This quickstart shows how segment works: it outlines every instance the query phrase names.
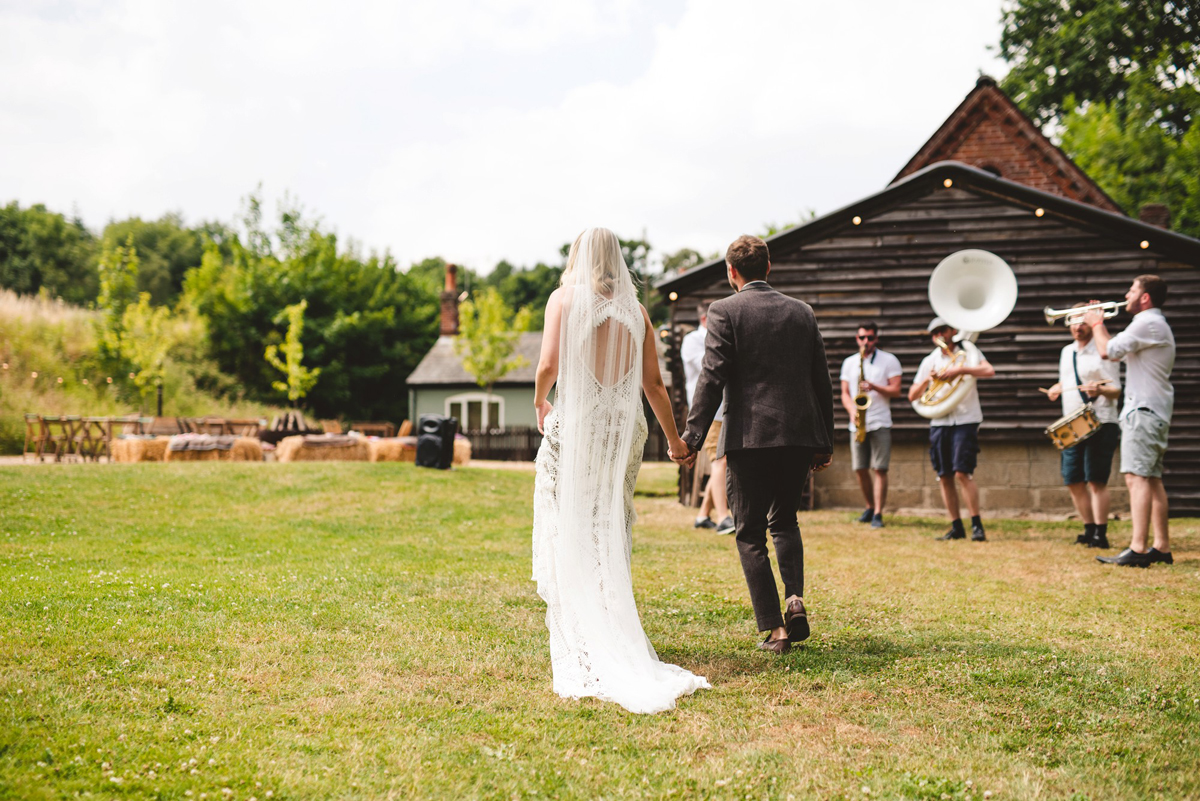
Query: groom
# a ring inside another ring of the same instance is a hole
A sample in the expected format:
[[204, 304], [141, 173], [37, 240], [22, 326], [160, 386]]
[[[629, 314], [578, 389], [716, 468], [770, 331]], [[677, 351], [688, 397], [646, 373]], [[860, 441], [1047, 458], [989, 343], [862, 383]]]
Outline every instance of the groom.
[[[682, 437], [692, 455], [699, 450], [723, 397], [727, 406], [716, 457], [726, 456], [729, 503], [736, 526], [736, 541], [759, 630], [770, 632], [759, 648], [781, 655], [810, 634], [803, 598], [803, 545], [795, 513], [811, 467], [821, 471], [831, 463], [834, 431], [832, 384], [821, 335], [810, 305], [777, 292], [765, 281], [771, 271], [767, 243], [754, 236], [741, 236], [729, 246], [726, 256], [727, 276], [736, 293], [709, 306], [705, 355], [686, 430]], [[773, 538], [785, 595], [786, 617], [780, 614], [779, 598], [766, 543], [768, 529]]]

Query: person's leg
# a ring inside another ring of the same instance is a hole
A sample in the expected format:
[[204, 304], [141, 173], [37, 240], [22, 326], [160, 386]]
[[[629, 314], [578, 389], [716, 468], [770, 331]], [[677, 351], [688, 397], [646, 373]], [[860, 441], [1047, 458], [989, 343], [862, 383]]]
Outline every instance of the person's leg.
[[877, 515], [881, 513], [886, 503], [888, 488], [888, 469], [874, 470], [874, 507]]
[[1153, 535], [1153, 546], [1157, 551], [1170, 554], [1168, 505], [1168, 500], [1164, 485], [1160, 477], [1147, 479], [1151, 499], [1151, 507], [1150, 516]]
[[890, 464], [891, 448], [891, 428], [881, 428], [871, 433], [871, 467], [874, 473], [873, 490], [873, 498], [875, 518], [873, 525], [882, 525], [882, 512], [887, 500], [888, 482], [888, 472]]
[[712, 472], [709, 485], [712, 489], [711, 502], [718, 524], [731, 515], [728, 503], [726, 481], [726, 460], [724, 456], [712, 462]]
[[714, 504], [713, 498], [715, 486], [715, 470], [710, 476], [703, 493], [702, 502], [699, 509], [697, 520], [710, 517]]
[[854, 470], [866, 507], [873, 510], [875, 509], [875, 495], [870, 476], [870, 470], [865, 466], [861, 469]]
[[1153, 499], [1150, 479], [1131, 473], [1126, 473], [1125, 478], [1130, 497], [1132, 532], [1130, 547], [1135, 552], [1143, 553], [1147, 551], [1147, 543]]
[[1090, 505], [1092, 512], [1092, 518], [1096, 525], [1104, 525], [1108, 519], [1110, 507], [1110, 495], [1107, 483], [1095, 482], [1088, 482], [1087, 487], [1090, 494]]
[[770, 470], [774, 480], [772, 504], [768, 514], [768, 528], [772, 535], [781, 578], [784, 586], [784, 604], [786, 609], [798, 602], [801, 624], [794, 619], [789, 623], [785, 622], [785, 629], [781, 632], [777, 630], [772, 632], [772, 639], [786, 637], [793, 642], [806, 639], [809, 632], [807, 618], [803, 605], [804, 585], [804, 554], [802, 538], [797, 519], [797, 508], [808, 478], [813, 457], [813, 450], [805, 448], [775, 448], [777, 460]]
[[1087, 484], [1081, 480], [1080, 482], [1068, 484], [1067, 488], [1074, 506], [1082, 521], [1086, 525], [1094, 525], [1095, 521], [1092, 499], [1089, 495]]
[[979, 517], [980, 515], [979, 494], [977, 485], [973, 478], [972, 474], [960, 472], [956, 472], [955, 476], [962, 491], [963, 499], [972, 518]]
[[938, 477], [942, 498], [949, 517], [951, 521], [960, 520], [961, 518], [959, 499], [954, 481], [954, 475], [950, 474]]
[[736, 542], [759, 632], [783, 629], [778, 592], [770, 562], [766, 540], [768, 517], [772, 499], [770, 469], [760, 450], [728, 452], [726, 461], [728, 494], [736, 526]]

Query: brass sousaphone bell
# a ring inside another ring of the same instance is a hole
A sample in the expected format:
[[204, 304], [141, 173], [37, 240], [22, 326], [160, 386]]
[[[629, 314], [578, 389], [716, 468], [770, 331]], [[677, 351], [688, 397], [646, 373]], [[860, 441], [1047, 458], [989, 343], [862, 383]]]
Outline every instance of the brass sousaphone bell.
[[[929, 300], [935, 314], [959, 331], [956, 341], [961, 344], [962, 366], [973, 367], [980, 363], [982, 356], [973, 341], [979, 333], [1000, 325], [1011, 313], [1017, 301], [1018, 289], [1015, 274], [1003, 259], [987, 251], [975, 249], [954, 252], [942, 260], [931, 275], [928, 288]], [[947, 381], [934, 376], [922, 397], [912, 402], [913, 409], [924, 418], [935, 419], [948, 415], [966, 395], [976, 380], [972, 375], [962, 375]], [[946, 350], [950, 349], [950, 343], [944, 343]]]

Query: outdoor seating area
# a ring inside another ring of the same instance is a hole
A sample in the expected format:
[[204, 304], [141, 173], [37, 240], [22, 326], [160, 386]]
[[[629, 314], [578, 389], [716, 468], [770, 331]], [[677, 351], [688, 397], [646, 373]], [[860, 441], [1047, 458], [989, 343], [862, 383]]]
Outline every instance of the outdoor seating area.
[[[270, 423], [264, 420], [216, 417], [146, 417], [138, 415], [99, 417], [26, 414], [25, 461], [107, 461], [116, 463], [206, 461], [362, 461], [415, 462], [417, 442], [410, 419], [397, 426], [389, 421], [359, 421], [343, 424], [336, 420], [321, 420], [319, 425], [313, 425], [297, 412], [290, 412]], [[471, 443], [460, 436], [455, 443], [453, 464], [466, 464], [471, 459]]]

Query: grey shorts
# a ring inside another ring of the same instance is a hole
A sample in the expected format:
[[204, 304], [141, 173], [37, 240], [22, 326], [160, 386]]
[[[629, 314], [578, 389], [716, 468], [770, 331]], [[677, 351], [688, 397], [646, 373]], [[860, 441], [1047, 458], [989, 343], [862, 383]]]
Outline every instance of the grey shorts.
[[1169, 423], [1150, 410], [1140, 408], [1131, 412], [1120, 421], [1121, 435], [1120, 471], [1148, 478], [1161, 478], [1169, 431]]
[[889, 469], [892, 443], [891, 428], [881, 428], [868, 432], [864, 442], [860, 443], [856, 442], [852, 433], [850, 442], [852, 469], [857, 470], [863, 470], [869, 467], [876, 470], [885, 471]]

